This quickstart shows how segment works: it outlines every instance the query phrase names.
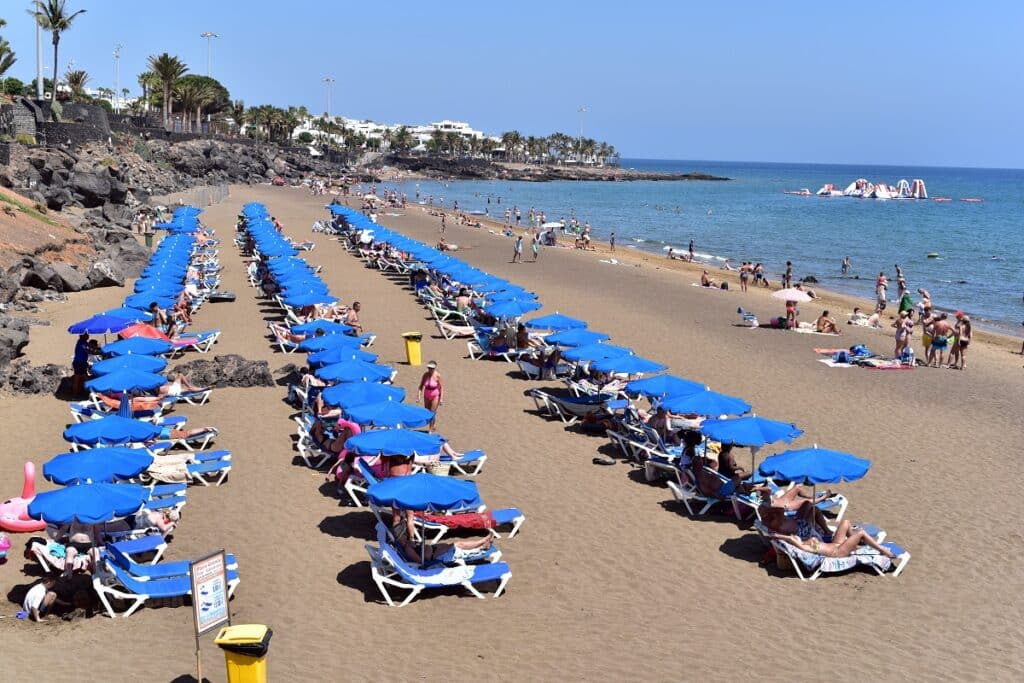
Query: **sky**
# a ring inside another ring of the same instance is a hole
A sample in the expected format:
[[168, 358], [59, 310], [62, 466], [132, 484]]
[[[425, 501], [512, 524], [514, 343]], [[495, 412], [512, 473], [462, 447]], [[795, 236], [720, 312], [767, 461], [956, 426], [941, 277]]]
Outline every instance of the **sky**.
[[[112, 0], [67, 0], [69, 8], [88, 10], [61, 39], [59, 72], [65, 73], [69, 59], [91, 75], [90, 87], [114, 87], [113, 48], [121, 42], [120, 85], [141, 92], [136, 80], [150, 55], [166, 51], [185, 60], [193, 73], [206, 74], [207, 42], [199, 33], [213, 30], [212, 75], [247, 104], [304, 105], [317, 114], [327, 110], [325, 76], [333, 77], [331, 113], [382, 122], [417, 124], [446, 119], [462, 120], [493, 135], [512, 128], [526, 135], [579, 134], [608, 141], [626, 158], [687, 159], [1024, 168], [1024, 2], [992, 0], [978, 3], [905, 0], [883, 3], [626, 1], [406, 2], [342, 2], [338, 0], [180, 0], [160, 4]], [[35, 31], [26, 0], [0, 0], [0, 14], [9, 24], [0, 31], [18, 55], [18, 62], [8, 74], [30, 81], [35, 73]], [[52, 66], [52, 46], [44, 35], [44, 63]]]

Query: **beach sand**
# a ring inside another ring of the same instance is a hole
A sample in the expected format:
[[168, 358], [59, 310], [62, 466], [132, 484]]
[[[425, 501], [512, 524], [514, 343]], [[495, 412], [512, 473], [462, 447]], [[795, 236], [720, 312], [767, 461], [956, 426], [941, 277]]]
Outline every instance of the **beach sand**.
[[[237, 555], [242, 581], [231, 607], [234, 623], [267, 623], [275, 630], [268, 662], [272, 680], [517, 679], [668, 680], [754, 676], [779, 681], [814, 670], [838, 679], [1020, 679], [1024, 674], [1024, 629], [1018, 617], [1023, 578], [1014, 561], [1024, 542], [1015, 521], [1023, 506], [1015, 488], [1024, 435], [1020, 422], [1021, 359], [998, 346], [973, 348], [968, 372], [922, 369], [905, 372], [829, 369], [810, 349], [863, 343], [886, 350], [892, 340], [872, 331], [846, 328], [840, 339], [734, 327], [739, 304], [769, 318], [781, 308], [766, 296], [690, 288], [689, 278], [650, 261], [615, 266], [574, 250], [544, 249], [537, 264], [509, 265], [512, 241], [449, 222], [447, 240], [460, 246], [458, 257], [540, 293], [545, 309], [576, 316], [677, 373], [750, 400], [759, 415], [796, 422], [807, 433], [795, 445], [818, 444], [868, 457], [874, 465], [865, 480], [837, 487], [852, 500], [848, 518], [876, 523], [914, 554], [899, 579], [859, 572], [809, 583], [758, 565], [763, 548], [755, 533], [723, 516], [689, 520], [664, 487], [648, 485], [625, 465], [595, 466], [590, 459], [611, 450], [606, 442], [536, 416], [525, 390], [542, 384], [523, 381], [512, 364], [468, 361], [464, 341], [443, 341], [408, 291], [308, 228], [324, 215], [323, 199], [293, 188], [237, 187], [225, 203], [208, 208], [202, 218], [222, 236], [223, 289], [238, 292], [236, 303], [204, 305], [193, 327], [225, 330], [215, 351], [268, 360], [272, 370], [303, 358], [274, 352], [264, 334], [268, 305], [255, 299], [230, 238], [234, 216], [244, 201], [264, 201], [293, 238], [318, 242], [307, 257], [338, 297], [363, 302], [363, 325], [379, 335], [374, 349], [413, 396], [421, 369], [404, 366], [401, 331], [425, 331], [423, 359], [437, 359], [447, 390], [437, 427], [458, 449], [485, 448], [490, 458], [477, 483], [489, 507], [518, 506], [528, 518], [519, 536], [499, 542], [514, 574], [505, 596], [481, 602], [458, 590], [428, 595], [399, 610], [381, 604], [363, 547], [373, 536], [371, 513], [337, 506], [322, 476], [297, 464], [284, 388], [218, 389], [207, 406], [179, 409], [194, 424], [220, 427], [217, 446], [234, 452], [233, 474], [222, 488], [193, 488], [167, 559], [191, 558], [223, 546]], [[194, 673], [192, 619], [189, 607], [144, 609], [127, 620], [94, 619], [31, 625], [13, 619], [17, 606], [7, 602], [0, 623], [5, 669], [14, 681], [41, 674], [52, 680], [132, 674], [160, 681]], [[19, 494], [21, 463], [67, 450], [59, 434], [69, 418], [65, 402], [48, 397], [0, 398], [0, 466], [5, 496]], [[27, 355], [34, 362], [68, 362], [73, 342], [66, 325], [119, 302], [126, 291], [99, 289], [47, 307], [42, 314], [53, 326], [34, 328]], [[439, 221], [416, 207], [380, 221], [430, 244], [437, 240]], [[18, 552], [25, 536], [13, 536], [12, 558], [0, 570], [5, 591], [31, 582]], [[207, 636], [202, 643], [205, 676], [224, 681], [221, 654]]]

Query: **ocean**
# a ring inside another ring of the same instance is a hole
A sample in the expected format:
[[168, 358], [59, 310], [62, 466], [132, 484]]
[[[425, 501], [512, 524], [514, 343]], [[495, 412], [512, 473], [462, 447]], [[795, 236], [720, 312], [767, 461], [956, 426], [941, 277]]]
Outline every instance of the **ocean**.
[[[727, 257], [736, 265], [745, 260], [764, 263], [770, 278], [776, 281], [791, 260], [796, 278], [813, 275], [825, 289], [873, 299], [875, 277], [883, 270], [890, 279], [889, 297], [895, 297], [895, 264], [901, 264], [910, 289], [927, 288], [938, 308], [965, 311], [981, 326], [1017, 334], [1024, 316], [1024, 170], [622, 159], [622, 168], [675, 172], [701, 171], [733, 179], [727, 182], [693, 181], [578, 182], [422, 181], [398, 184], [413, 202], [418, 188], [422, 200], [431, 195], [449, 208], [455, 200], [463, 211], [487, 211], [491, 217], [503, 218], [506, 206], [518, 206], [525, 220], [530, 207], [544, 212], [549, 222], [574, 214], [581, 222], [590, 221], [596, 239], [604, 239], [614, 230], [619, 248], [635, 248], [662, 256], [669, 245], [682, 252], [693, 238], [698, 257], [717, 269]], [[783, 193], [808, 187], [813, 193], [828, 182], [841, 190], [858, 177], [894, 185], [901, 179], [923, 178], [930, 197], [950, 197], [950, 202], [803, 197]], [[844, 255], [851, 258], [851, 275], [841, 277], [840, 266]], [[960, 202], [965, 197], [985, 199], [979, 203]]]

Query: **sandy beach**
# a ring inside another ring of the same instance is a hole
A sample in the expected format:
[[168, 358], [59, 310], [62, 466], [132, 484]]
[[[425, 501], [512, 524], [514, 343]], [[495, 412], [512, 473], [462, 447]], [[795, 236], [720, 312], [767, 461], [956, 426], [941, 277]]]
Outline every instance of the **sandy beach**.
[[[204, 305], [192, 328], [224, 330], [214, 353], [268, 360], [272, 371], [304, 357], [277, 353], [265, 337], [267, 317], [277, 315], [245, 283], [243, 261], [230, 243], [235, 214], [246, 201], [263, 201], [293, 239], [316, 241], [317, 249], [304, 255], [341, 300], [363, 302], [362, 325], [379, 336], [372, 350], [398, 369], [397, 382], [414, 396], [421, 370], [405, 365], [400, 332], [425, 331], [423, 358], [437, 360], [447, 389], [437, 428], [459, 450], [483, 448], [490, 458], [477, 483], [489, 507], [518, 506], [528, 518], [519, 536], [499, 542], [514, 575], [504, 596], [480, 601], [459, 590], [428, 595], [399, 610], [382, 605], [363, 546], [373, 538], [372, 513], [339, 506], [322, 474], [305, 469], [292, 448], [292, 409], [283, 402], [284, 388], [218, 389], [207, 406], [179, 408], [192, 424], [219, 427], [217, 446], [235, 454], [230, 480], [220, 488], [193, 488], [166, 559], [188, 559], [222, 547], [237, 555], [242, 582], [231, 606], [234, 623], [266, 623], [275, 630], [268, 662], [272, 680], [462, 680], [674, 680], [699, 678], [787, 680], [813, 671], [844, 680], [875, 678], [1019, 680], [1024, 674], [1024, 629], [1018, 617], [1024, 575], [1013, 564], [1024, 538], [1013, 522], [1023, 506], [1015, 487], [1024, 438], [1019, 411], [1024, 380], [1018, 342], [1006, 337], [972, 346], [968, 371], [920, 369], [900, 373], [830, 368], [818, 362], [813, 347], [863, 344], [889, 353], [892, 334], [845, 326], [839, 338], [736, 327], [738, 305], [768, 319], [782, 308], [764, 292], [740, 294], [734, 273], [729, 293], [692, 287], [700, 269], [619, 249], [617, 265], [599, 262], [608, 255], [546, 248], [537, 263], [511, 264], [512, 240], [449, 221], [446, 236], [461, 259], [538, 292], [545, 309], [579, 317], [639, 354], [668, 364], [671, 372], [747, 399], [761, 416], [795, 422], [806, 432], [796, 446], [817, 444], [858, 454], [873, 461], [866, 479], [837, 487], [851, 499], [850, 519], [873, 522], [914, 554], [908, 569], [897, 579], [858, 572], [808, 583], [757, 563], [764, 549], [754, 531], [722, 515], [690, 520], [665, 487], [649, 485], [625, 464], [597, 467], [590, 459], [612, 450], [607, 442], [537, 416], [524, 391], [545, 384], [524, 381], [512, 364], [467, 360], [464, 340], [444, 341], [408, 290], [344, 252], [331, 238], [309, 232], [313, 221], [325, 217], [324, 200], [298, 188], [234, 187], [227, 201], [207, 208], [201, 218], [221, 236], [222, 288], [239, 294], [235, 303]], [[126, 620], [101, 617], [33, 625], [13, 618], [20, 606], [7, 600], [0, 612], [5, 669], [12, 680], [104, 678], [128, 673], [159, 682], [194, 675], [192, 617], [189, 607], [144, 609]], [[19, 495], [23, 461], [40, 463], [67, 449], [60, 432], [70, 420], [67, 403], [50, 396], [18, 398], [0, 396], [0, 497]], [[128, 290], [107, 289], [71, 295], [68, 302], [46, 304], [26, 352], [32, 363], [69, 363], [73, 343], [68, 324], [119, 304]], [[379, 221], [430, 244], [439, 238], [439, 220], [414, 206]], [[11, 557], [0, 570], [5, 595], [39, 576], [20, 559], [24, 535], [13, 535]], [[202, 641], [204, 673], [212, 682], [225, 680], [221, 654], [208, 637]], [[842, 323], [852, 304], [829, 294], [821, 300]]]

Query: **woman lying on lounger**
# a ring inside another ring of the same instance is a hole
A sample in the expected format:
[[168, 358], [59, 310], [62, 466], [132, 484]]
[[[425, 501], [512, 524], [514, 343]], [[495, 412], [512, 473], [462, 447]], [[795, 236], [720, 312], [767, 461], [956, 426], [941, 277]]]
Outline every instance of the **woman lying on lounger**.
[[47, 564], [63, 574], [81, 573], [90, 574], [94, 571], [93, 558], [90, 554], [73, 555], [72, 559], [68, 559], [68, 548], [64, 545], [55, 541], [45, 540], [41, 538], [31, 538], [27, 543], [24, 554], [26, 560], [34, 560], [39, 556], [43, 557]]
[[783, 540], [804, 551], [831, 557], [847, 557], [862, 544], [873, 548], [890, 558], [896, 557], [891, 551], [883, 547], [864, 529], [856, 528], [847, 520], [843, 520], [834, 531], [830, 532], [823, 514], [809, 499], [801, 504], [795, 516], [788, 516], [783, 508], [771, 506], [760, 506], [759, 513], [761, 521], [772, 533], [772, 537]]
[[178, 373], [174, 379], [160, 387], [157, 394], [161, 398], [169, 396], [173, 397], [181, 395], [182, 391], [193, 392], [198, 392], [205, 391], [206, 388], [193, 385], [182, 373]]

